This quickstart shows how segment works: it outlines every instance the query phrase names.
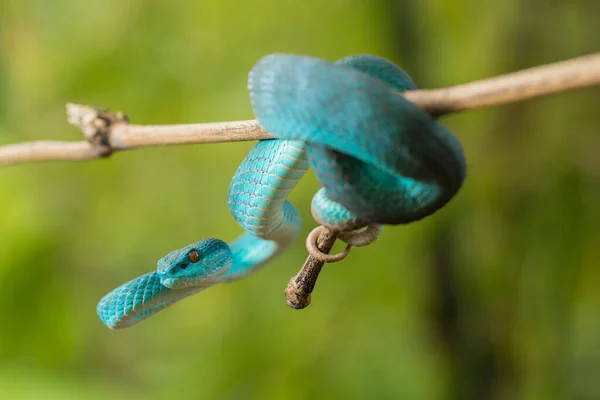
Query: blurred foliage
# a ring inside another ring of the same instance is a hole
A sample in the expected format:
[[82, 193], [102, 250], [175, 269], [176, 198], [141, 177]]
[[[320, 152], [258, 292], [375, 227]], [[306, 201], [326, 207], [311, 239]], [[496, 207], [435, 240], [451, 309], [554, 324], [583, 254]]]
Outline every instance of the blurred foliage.
[[[467, 112], [443, 118], [464, 143], [470, 174], [460, 195], [432, 218], [403, 227], [389, 228], [375, 245], [354, 251], [346, 262], [325, 267], [310, 308], [297, 312], [286, 307], [282, 290], [307, 255], [301, 241], [268, 267], [244, 281], [215, 288], [187, 300], [127, 331], [107, 330], [95, 316], [95, 303], [117, 284], [154, 268], [157, 259], [174, 249], [208, 236], [230, 240], [242, 232], [226, 210], [228, 180], [252, 143], [159, 148], [134, 151], [91, 162], [34, 164], [0, 169], [0, 398], [225, 399], [383, 398], [424, 399], [600, 399], [600, 217], [600, 92], [591, 89], [492, 109]], [[491, 2], [469, 0], [435, 1], [283, 0], [172, 2], [162, 0], [88, 1], [0, 0], [0, 144], [45, 138], [79, 140], [79, 133], [64, 121], [65, 102], [95, 104], [125, 111], [135, 123], [178, 123], [252, 119], [245, 83], [248, 71], [259, 58], [274, 51], [309, 54], [333, 60], [354, 53], [371, 53], [387, 57], [405, 68], [423, 88], [454, 84], [598, 51], [597, 21], [600, 5], [597, 0], [567, 2], [534, 0]], [[314, 226], [309, 213], [309, 200], [319, 185], [310, 173], [291, 196], [306, 220], [306, 233]]]

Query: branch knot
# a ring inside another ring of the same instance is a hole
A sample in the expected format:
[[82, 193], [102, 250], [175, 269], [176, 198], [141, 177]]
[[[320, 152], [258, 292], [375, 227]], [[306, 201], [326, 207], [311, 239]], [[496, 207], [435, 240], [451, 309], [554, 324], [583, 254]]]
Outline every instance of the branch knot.
[[123, 113], [119, 111], [114, 112], [110, 110], [101, 108], [69, 103], [67, 109], [68, 122], [79, 127], [82, 131], [88, 143], [90, 143], [99, 157], [106, 157], [110, 156], [114, 149], [111, 143], [111, 135], [114, 128], [118, 125], [130, 123], [128, 117]]

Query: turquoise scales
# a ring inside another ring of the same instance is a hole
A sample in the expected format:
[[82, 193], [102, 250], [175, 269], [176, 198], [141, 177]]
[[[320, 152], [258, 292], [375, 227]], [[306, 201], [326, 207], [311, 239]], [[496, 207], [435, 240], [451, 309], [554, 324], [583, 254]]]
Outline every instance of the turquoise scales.
[[219, 283], [241, 279], [268, 262], [283, 251], [298, 237], [301, 227], [299, 214], [286, 198], [310, 165], [323, 187], [314, 197], [311, 206], [313, 215], [318, 222], [334, 229], [353, 229], [369, 224], [401, 224], [418, 220], [434, 212], [448, 202], [461, 187], [466, 171], [462, 149], [457, 139], [436, 120], [396, 93], [417, 88], [408, 76], [392, 63], [374, 56], [347, 57], [334, 64], [316, 58], [290, 55], [271, 55], [260, 60], [249, 73], [249, 88], [254, 113], [261, 126], [278, 139], [258, 142], [237, 169], [230, 186], [228, 202], [231, 213], [246, 232], [229, 244], [217, 239], [206, 239], [170, 253], [158, 261], [157, 270], [128, 282], [106, 295], [97, 306], [98, 317], [110, 328], [123, 328], [134, 324], [181, 299]]
[[[229, 245], [218, 239], [207, 239], [170, 253], [158, 261], [157, 270], [125, 283], [105, 296], [98, 304], [97, 311], [100, 318], [108, 327], [116, 329], [130, 326], [152, 315], [177, 301], [206, 289], [217, 283], [239, 279], [261, 266], [287, 248], [301, 232], [300, 216], [292, 204], [286, 201], [287, 196], [309, 167], [302, 141], [260, 141], [249, 153], [238, 168], [231, 182], [228, 200], [230, 210], [236, 220], [247, 231]], [[193, 264], [188, 261], [188, 254], [194, 250], [199, 253], [201, 262]]]

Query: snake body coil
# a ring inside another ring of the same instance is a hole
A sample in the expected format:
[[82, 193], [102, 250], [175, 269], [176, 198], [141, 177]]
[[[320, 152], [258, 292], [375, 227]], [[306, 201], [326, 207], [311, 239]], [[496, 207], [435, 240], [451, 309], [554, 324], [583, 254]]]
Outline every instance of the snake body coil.
[[231, 213], [246, 232], [229, 244], [217, 239], [206, 239], [170, 253], [158, 261], [157, 270], [130, 281], [107, 294], [98, 304], [97, 313], [104, 324], [113, 329], [131, 326], [179, 300], [218, 283], [241, 279], [265, 264], [286, 249], [301, 233], [301, 221], [297, 211], [286, 197], [311, 166], [323, 188], [314, 196], [311, 207], [314, 218], [320, 223], [335, 230], [351, 230], [370, 224], [401, 224], [418, 220], [434, 212], [448, 202], [461, 187], [466, 171], [462, 148], [457, 139], [435, 119], [399, 95], [397, 91], [412, 90], [416, 88], [409, 76], [392, 63], [374, 56], [349, 56], [334, 64], [312, 57], [285, 55], [270, 55], [259, 61], [249, 73], [249, 89], [254, 113], [261, 126], [277, 139], [259, 141], [236, 170], [230, 186], [228, 202]]

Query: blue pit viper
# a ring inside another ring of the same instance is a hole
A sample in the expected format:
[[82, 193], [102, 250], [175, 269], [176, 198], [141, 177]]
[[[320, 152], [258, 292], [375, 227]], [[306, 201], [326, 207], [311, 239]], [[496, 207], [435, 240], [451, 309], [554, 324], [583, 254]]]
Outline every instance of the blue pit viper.
[[371, 55], [350, 56], [333, 63], [314, 57], [280, 54], [263, 57], [250, 71], [248, 84], [253, 112], [260, 125], [276, 139], [258, 141], [234, 173], [229, 189], [228, 204], [232, 215], [246, 232], [228, 244], [218, 239], [205, 239], [170, 253], [158, 261], [157, 269], [125, 283], [103, 297], [97, 306], [97, 313], [103, 323], [112, 329], [129, 327], [182, 299], [219, 283], [242, 279], [287, 249], [301, 233], [301, 221], [298, 211], [286, 198], [308, 169], [312, 168], [322, 187], [313, 198], [310, 209], [316, 222], [338, 231], [347, 231], [373, 224], [398, 225], [420, 220], [444, 206], [460, 189], [466, 174], [463, 150], [455, 136], [434, 118], [397, 93], [417, 88], [406, 72], [387, 60]]

